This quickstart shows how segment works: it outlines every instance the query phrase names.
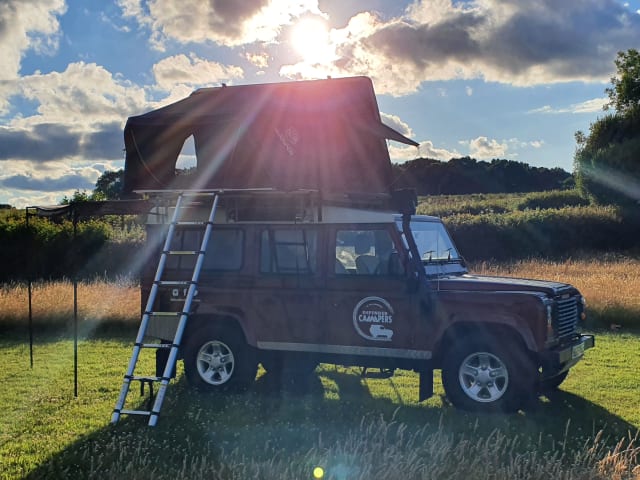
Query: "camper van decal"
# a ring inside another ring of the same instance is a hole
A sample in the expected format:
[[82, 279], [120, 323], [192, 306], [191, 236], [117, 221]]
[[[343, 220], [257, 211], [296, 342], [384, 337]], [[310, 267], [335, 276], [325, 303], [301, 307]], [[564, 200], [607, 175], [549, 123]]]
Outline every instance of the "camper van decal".
[[382, 298], [373, 296], [364, 298], [356, 305], [353, 311], [353, 321], [354, 327], [358, 334], [366, 339], [376, 341], [391, 341], [394, 332], [391, 328], [394, 312], [389, 302]]

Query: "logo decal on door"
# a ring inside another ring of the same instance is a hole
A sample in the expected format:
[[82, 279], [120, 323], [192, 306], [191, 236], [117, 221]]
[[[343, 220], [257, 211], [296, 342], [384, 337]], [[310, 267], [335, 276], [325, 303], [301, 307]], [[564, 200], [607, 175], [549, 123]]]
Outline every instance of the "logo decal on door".
[[392, 325], [394, 312], [389, 302], [380, 297], [371, 296], [362, 299], [355, 307], [353, 311], [353, 321], [354, 327], [359, 335], [366, 339], [376, 341], [391, 341], [394, 331], [389, 327]]

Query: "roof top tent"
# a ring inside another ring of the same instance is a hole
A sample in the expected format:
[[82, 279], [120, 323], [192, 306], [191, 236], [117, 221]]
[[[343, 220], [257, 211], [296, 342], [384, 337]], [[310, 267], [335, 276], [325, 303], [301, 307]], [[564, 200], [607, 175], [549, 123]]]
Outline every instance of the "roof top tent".
[[[309, 189], [327, 193], [392, 193], [391, 165], [385, 138], [411, 145], [417, 144], [381, 122], [372, 82], [367, 76], [336, 79], [208, 88], [198, 90], [186, 98], [168, 106], [128, 119], [124, 132], [126, 151], [124, 186], [125, 195], [144, 190], [168, 190], [245, 189], [268, 188], [287, 191]], [[197, 161], [196, 173], [191, 175], [176, 175], [176, 163], [186, 138], [194, 136]]]

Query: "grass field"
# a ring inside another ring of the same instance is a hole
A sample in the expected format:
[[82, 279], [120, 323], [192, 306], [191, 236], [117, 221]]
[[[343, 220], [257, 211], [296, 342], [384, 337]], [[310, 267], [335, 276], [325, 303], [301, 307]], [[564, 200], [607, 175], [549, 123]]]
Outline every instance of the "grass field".
[[[323, 468], [324, 478], [349, 479], [425, 478], [640, 479], [640, 378], [637, 293], [639, 286], [637, 261], [622, 258], [555, 263], [545, 262], [520, 262], [499, 267], [485, 264], [473, 266], [475, 271], [567, 281], [579, 287], [588, 298], [588, 311], [597, 334], [597, 345], [571, 373], [559, 392], [541, 399], [530, 408], [515, 415], [476, 415], [455, 410], [446, 400], [437, 374], [435, 384], [436, 395], [426, 402], [417, 403], [418, 377], [411, 372], [399, 372], [392, 378], [361, 378], [359, 370], [324, 365], [303, 385], [285, 386], [261, 371], [253, 389], [245, 395], [213, 396], [195, 393], [187, 387], [179, 369], [177, 382], [171, 385], [158, 427], [150, 430], [139, 418], [124, 418], [117, 426], [108, 425], [132, 348], [139, 305], [138, 288], [125, 282], [80, 284], [78, 292], [81, 341], [79, 345], [78, 398], [73, 395], [73, 349], [68, 322], [72, 314], [72, 288], [68, 282], [34, 285], [34, 320], [39, 332], [34, 347], [34, 368], [30, 370], [26, 326], [26, 288], [11, 284], [0, 290], [0, 325], [6, 327], [0, 341], [4, 362], [0, 375], [0, 408], [0, 478], [266, 478], [313, 479], [315, 467]], [[610, 331], [610, 324], [623, 326]]]

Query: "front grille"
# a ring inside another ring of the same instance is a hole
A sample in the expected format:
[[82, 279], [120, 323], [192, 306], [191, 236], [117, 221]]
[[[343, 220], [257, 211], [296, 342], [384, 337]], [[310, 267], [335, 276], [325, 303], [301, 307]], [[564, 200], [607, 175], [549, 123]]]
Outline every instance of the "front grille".
[[562, 339], [562, 338], [571, 336], [577, 331], [578, 315], [578, 297], [576, 296], [566, 298], [557, 298], [556, 303], [555, 328], [558, 338]]

